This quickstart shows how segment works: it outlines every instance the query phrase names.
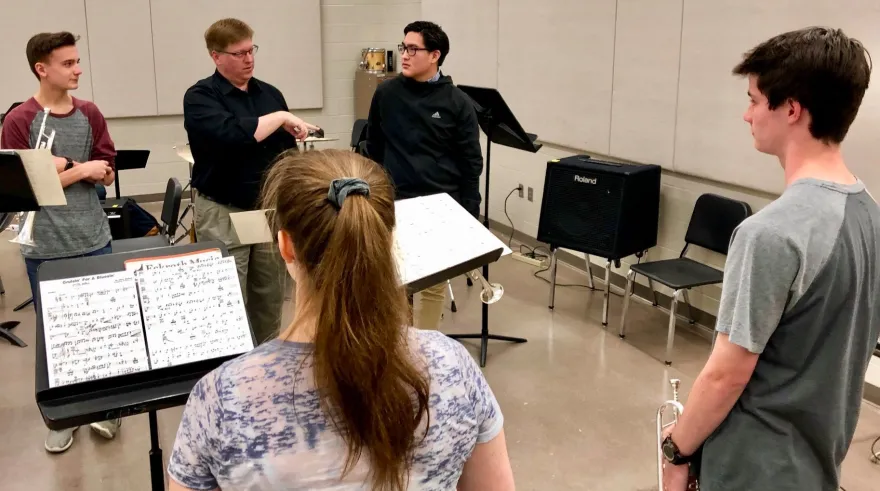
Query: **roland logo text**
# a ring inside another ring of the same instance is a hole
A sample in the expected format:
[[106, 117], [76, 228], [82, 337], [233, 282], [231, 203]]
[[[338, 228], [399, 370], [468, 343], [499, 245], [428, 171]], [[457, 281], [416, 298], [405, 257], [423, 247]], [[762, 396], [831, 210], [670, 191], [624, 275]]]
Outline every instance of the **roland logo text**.
[[593, 185], [597, 184], [597, 178], [593, 178], [583, 177], [578, 175], [574, 175], [574, 180], [579, 183], [587, 184], [591, 184]]

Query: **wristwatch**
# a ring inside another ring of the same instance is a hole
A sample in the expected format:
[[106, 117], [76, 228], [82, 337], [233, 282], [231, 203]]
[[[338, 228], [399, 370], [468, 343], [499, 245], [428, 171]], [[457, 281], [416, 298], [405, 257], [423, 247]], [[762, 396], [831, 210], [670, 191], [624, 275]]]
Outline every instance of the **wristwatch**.
[[692, 456], [683, 456], [677, 446], [672, 440], [670, 435], [663, 440], [661, 446], [664, 459], [673, 465], [680, 465], [690, 463], [692, 459]]
[[74, 161], [70, 158], [65, 156], [66, 164], [64, 168], [65, 171], [70, 170], [74, 165]]

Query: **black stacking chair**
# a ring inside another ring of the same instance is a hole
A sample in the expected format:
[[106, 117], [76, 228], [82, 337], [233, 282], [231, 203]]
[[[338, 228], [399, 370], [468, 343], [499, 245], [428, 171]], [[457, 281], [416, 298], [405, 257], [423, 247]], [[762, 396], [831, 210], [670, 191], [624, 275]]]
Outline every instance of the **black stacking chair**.
[[679, 258], [643, 263], [631, 266], [627, 278], [619, 336], [625, 339], [626, 318], [635, 278], [638, 273], [648, 278], [653, 297], [653, 305], [658, 306], [653, 280], [674, 290], [671, 302], [665, 363], [671, 366], [671, 355], [673, 344], [678, 303], [683, 300], [688, 304], [690, 324], [695, 323], [687, 293], [691, 288], [707, 285], [722, 283], [724, 272], [685, 257], [688, 247], [693, 244], [726, 255], [733, 232], [738, 225], [752, 214], [752, 210], [747, 203], [708, 193], [700, 196], [697, 201], [685, 237], [685, 244]]
[[112, 253], [127, 252], [164, 247], [172, 245], [178, 224], [178, 216], [181, 204], [183, 189], [178, 179], [171, 177], [167, 184], [160, 219], [161, 220], [159, 234], [151, 236], [117, 240], [111, 241], [111, 247]]
[[352, 151], [359, 154], [364, 155], [364, 146], [366, 139], [366, 130], [368, 121], [365, 119], [359, 119], [354, 122], [351, 138], [350, 145]]

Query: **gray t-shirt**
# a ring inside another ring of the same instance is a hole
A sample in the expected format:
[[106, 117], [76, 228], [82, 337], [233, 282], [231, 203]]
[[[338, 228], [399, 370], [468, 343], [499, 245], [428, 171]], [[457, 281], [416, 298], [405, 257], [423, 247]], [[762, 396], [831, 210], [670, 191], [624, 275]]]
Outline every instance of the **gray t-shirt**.
[[[346, 445], [320, 408], [318, 392], [314, 388], [312, 356], [313, 345], [280, 341], [276, 339], [260, 346], [249, 353], [226, 363], [203, 378], [192, 390], [177, 435], [168, 470], [171, 477], [190, 489], [205, 490], [219, 487], [225, 491], [302, 490], [368, 490], [369, 457], [367, 452], [344, 481], [339, 481], [346, 458]], [[477, 443], [486, 443], [502, 431], [503, 418], [498, 404], [481, 371], [463, 346], [438, 332], [409, 330], [409, 343], [413, 352], [425, 361], [430, 379], [430, 429], [417, 448], [409, 478], [409, 490], [454, 490], [463, 467]]]
[[728, 334], [731, 342], [760, 355], [754, 374], [729, 415], [705, 443], [702, 461], [701, 486], [704, 491], [759, 490], [838, 490], [839, 469], [853, 436], [858, 418], [866, 369], [880, 332], [880, 304], [873, 303], [880, 293], [880, 210], [861, 182], [848, 186], [805, 178], [792, 184], [778, 199], [742, 223], [735, 232], [728, 255], [716, 330]]

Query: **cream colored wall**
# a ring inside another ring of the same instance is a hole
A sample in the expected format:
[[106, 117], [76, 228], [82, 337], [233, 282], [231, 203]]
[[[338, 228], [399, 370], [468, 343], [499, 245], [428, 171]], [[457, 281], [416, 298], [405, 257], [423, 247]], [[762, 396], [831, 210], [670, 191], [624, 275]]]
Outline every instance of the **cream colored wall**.
[[[361, 49], [367, 47], [394, 49], [402, 38], [404, 26], [421, 15], [421, 4], [419, 0], [322, 0], [321, 5], [324, 106], [322, 110], [295, 112], [301, 117], [322, 127], [326, 136], [340, 139], [331, 146], [347, 148], [354, 119], [354, 76], [360, 57]], [[114, 118], [108, 121], [111, 136], [119, 149], [151, 149], [151, 156], [146, 170], [124, 171], [120, 177], [122, 195], [140, 195], [164, 192], [165, 184], [170, 177], [176, 177], [183, 182], [188, 181], [188, 165], [177, 157], [172, 147], [187, 141], [181, 117]], [[260, 62], [258, 57], [255, 76], [260, 77]], [[259, 39], [259, 32], [254, 36]]]

